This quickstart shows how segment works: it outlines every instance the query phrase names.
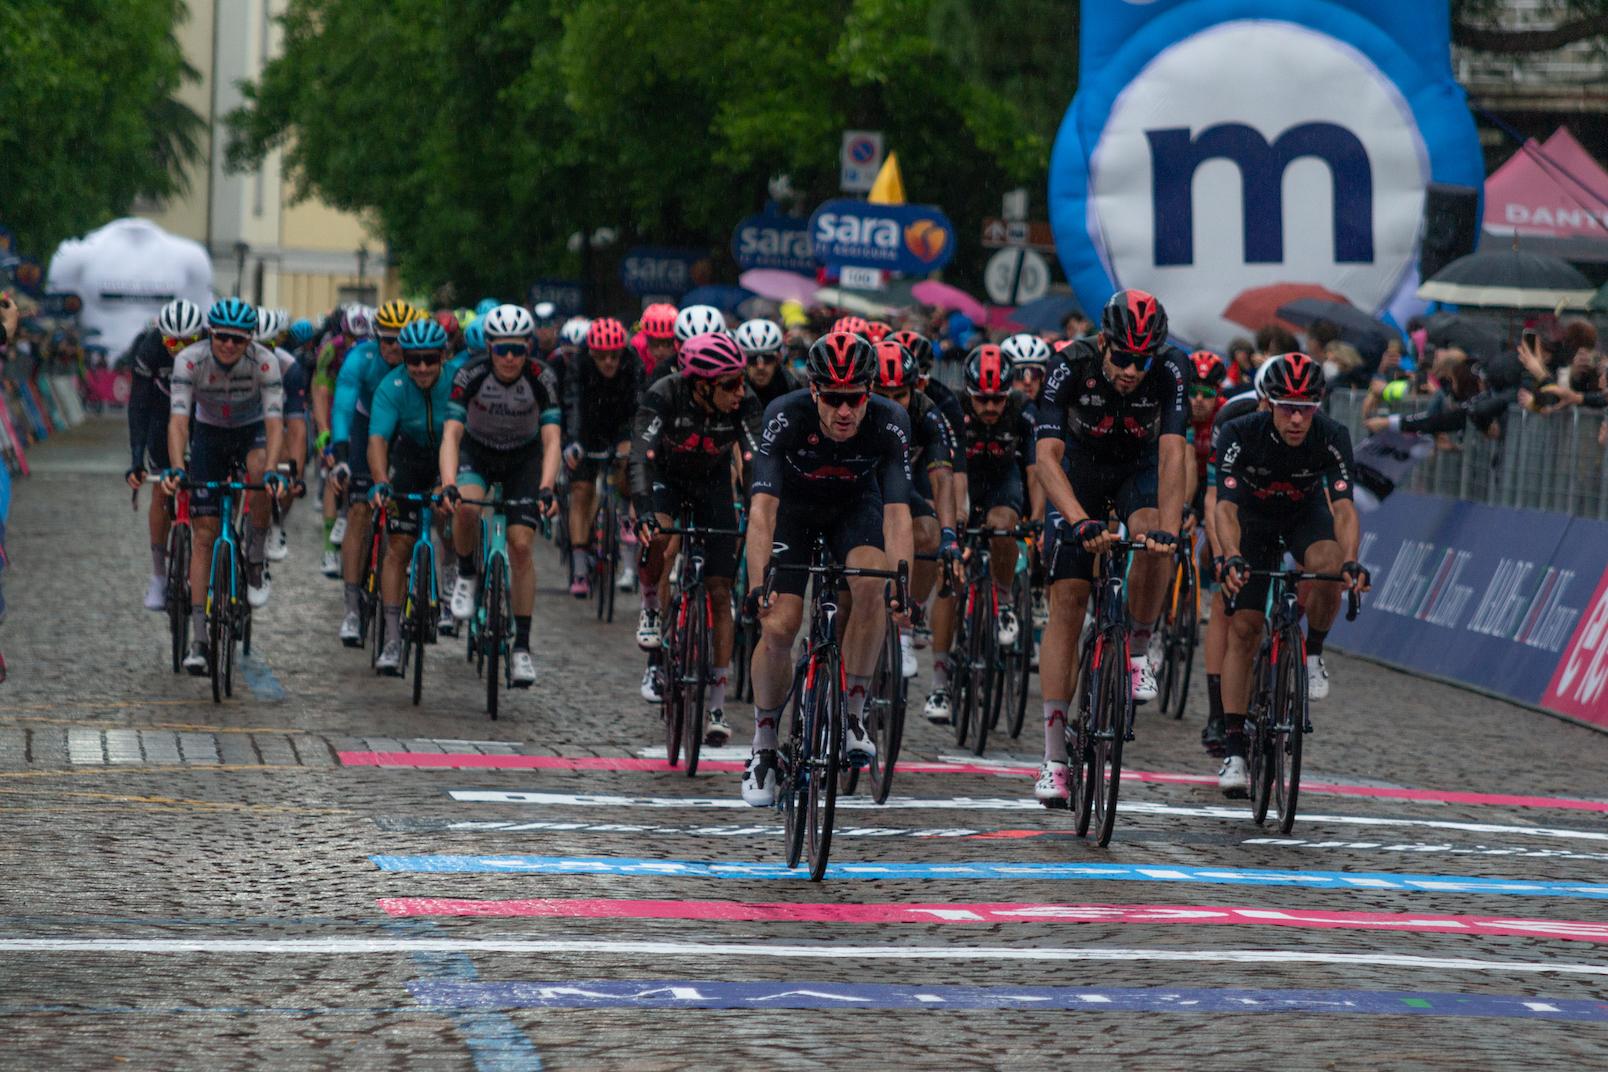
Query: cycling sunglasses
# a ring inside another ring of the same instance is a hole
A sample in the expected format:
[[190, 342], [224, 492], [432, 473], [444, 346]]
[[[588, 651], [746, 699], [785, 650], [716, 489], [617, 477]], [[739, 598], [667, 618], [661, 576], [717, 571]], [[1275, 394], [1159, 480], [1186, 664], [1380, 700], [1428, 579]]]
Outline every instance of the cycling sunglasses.
[[1108, 351], [1108, 355], [1113, 365], [1120, 370], [1125, 370], [1137, 366], [1141, 372], [1148, 371], [1153, 359], [1151, 355], [1136, 354], [1113, 348]]
[[1207, 386], [1195, 386], [1190, 388], [1190, 397], [1196, 399], [1214, 399], [1218, 397], [1219, 393], [1216, 388]]
[[901, 405], [907, 403], [911, 396], [911, 389], [907, 387], [903, 388], [880, 389], [877, 393], [886, 398]]
[[421, 351], [410, 351], [404, 353], [404, 362], [411, 367], [418, 367], [436, 365], [441, 363], [441, 356], [439, 352]]
[[755, 365], [767, 365], [779, 362], [780, 356], [779, 352], [772, 351], [770, 352], [761, 352], [748, 355], [748, 363]]
[[719, 379], [713, 381], [714, 388], [730, 393], [743, 391], [745, 379], [742, 375], [736, 375]]
[[515, 355], [524, 356], [530, 353], [530, 344], [518, 342], [492, 344], [489, 348], [491, 354], [502, 357]]
[[376, 333], [375, 337], [379, 345], [394, 345], [398, 343], [399, 339], [399, 334], [382, 334]]
[[865, 403], [869, 396], [869, 392], [865, 391], [851, 392], [829, 391], [822, 390], [818, 394], [819, 401], [823, 403], [830, 409], [848, 408], [855, 409]]
[[1004, 392], [998, 393], [967, 392], [975, 404], [1003, 404], [1008, 400], [1009, 394]]
[[1297, 411], [1315, 411], [1319, 404], [1315, 402], [1285, 401], [1273, 401], [1272, 408], [1287, 415]]
[[226, 332], [213, 332], [212, 337], [213, 341], [219, 344], [244, 347], [251, 342], [250, 336]]

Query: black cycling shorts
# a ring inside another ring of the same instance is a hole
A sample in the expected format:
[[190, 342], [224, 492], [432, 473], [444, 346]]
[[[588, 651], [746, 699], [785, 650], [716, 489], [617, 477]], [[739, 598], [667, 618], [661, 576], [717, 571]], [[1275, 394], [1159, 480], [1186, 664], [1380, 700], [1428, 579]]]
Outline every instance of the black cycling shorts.
[[[711, 480], [692, 486], [654, 481], [651, 493], [654, 512], [668, 517], [674, 527], [683, 522], [690, 521], [693, 527], [736, 529], [737, 520], [731, 489], [726, 479]], [[705, 577], [731, 579], [735, 577], [738, 545], [737, 535], [704, 537]]]
[[1014, 465], [1001, 472], [988, 474], [986, 479], [980, 479], [975, 472], [969, 476], [968, 486], [971, 503], [971, 516], [968, 524], [975, 527], [983, 525], [989, 512], [996, 508], [1005, 507], [1015, 511], [1019, 518], [1025, 511], [1026, 493], [1021, 471]]
[[374, 482], [370, 469], [367, 454], [370, 418], [367, 413], [355, 412], [350, 426], [347, 453], [347, 464], [350, 471], [348, 490], [349, 502], [365, 503]]
[[[190, 480], [198, 482], [225, 481], [237, 469], [243, 475], [246, 469], [247, 457], [252, 451], [266, 447], [265, 423], [260, 422], [236, 428], [227, 428], [196, 422], [191, 423], [189, 460], [187, 475]], [[192, 516], [218, 516], [220, 512], [220, 494], [215, 489], [198, 489], [192, 491], [190, 508]]]
[[[392, 442], [389, 455], [391, 488], [395, 494], [420, 494], [430, 492], [439, 481], [438, 457], [435, 449], [417, 444], [412, 440], [399, 436]], [[420, 517], [428, 509], [424, 504], [415, 502], [393, 501], [389, 512], [388, 531], [392, 534], [417, 535], [420, 530]]]
[[[1238, 512], [1241, 554], [1254, 570], [1280, 569], [1286, 552], [1302, 563], [1309, 548], [1315, 543], [1335, 540], [1333, 517], [1326, 499], [1319, 493], [1298, 506], [1274, 510], [1255, 510], [1241, 506]], [[1235, 600], [1237, 607], [1259, 612], [1265, 609], [1269, 584], [1267, 578], [1253, 577], [1241, 590]]]
[[[796, 497], [782, 499], [778, 507], [771, 561], [778, 564], [809, 566], [816, 537], [823, 537], [834, 560], [844, 564], [853, 548], [865, 546], [883, 549], [883, 503], [879, 493], [869, 491], [844, 503]], [[810, 575], [799, 570], [776, 573], [773, 592], [803, 596]]]
[[[1075, 496], [1090, 518], [1103, 521], [1113, 509], [1120, 521], [1126, 525], [1137, 511], [1157, 506], [1159, 454], [1153, 446], [1133, 461], [1117, 464], [1095, 460], [1069, 442], [1062, 462]], [[1050, 535], [1045, 560], [1050, 564], [1049, 580], [1093, 580], [1094, 557], [1079, 544], [1060, 537], [1070, 535], [1070, 526], [1064, 524], [1060, 514], [1052, 505], [1047, 511], [1045, 532]]]
[[466, 436], [461, 441], [457, 481], [459, 485], [475, 485], [489, 490], [493, 484], [501, 484], [501, 499], [506, 500], [530, 500], [507, 508], [507, 524], [536, 528], [539, 515], [539, 496], [543, 450], [539, 440], [511, 450], [500, 450], [485, 446]]

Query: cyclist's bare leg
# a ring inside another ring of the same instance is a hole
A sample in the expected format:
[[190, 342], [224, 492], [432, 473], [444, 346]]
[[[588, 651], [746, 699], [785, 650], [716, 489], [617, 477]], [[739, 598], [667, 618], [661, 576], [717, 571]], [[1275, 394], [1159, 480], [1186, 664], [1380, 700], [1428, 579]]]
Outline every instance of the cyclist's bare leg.
[[[268, 491], [256, 491], [247, 493], [246, 501], [249, 509], [249, 524], [244, 533], [244, 544], [245, 558], [248, 564], [255, 566], [264, 563], [267, 534], [272, 520]], [[247, 481], [254, 484], [261, 483], [266, 466], [266, 451], [260, 448], [249, 451], [246, 459]]]
[[343, 577], [346, 584], [355, 585], [361, 583], [363, 563], [369, 551], [368, 536], [372, 510], [366, 501], [359, 502], [354, 496], [348, 504], [346, 535], [341, 546]]
[[[1341, 588], [1339, 582], [1310, 581], [1301, 598], [1309, 626], [1326, 633], [1333, 624], [1340, 608]], [[1313, 572], [1338, 573], [1343, 563], [1343, 553], [1340, 544], [1332, 539], [1313, 543], [1307, 550], [1303, 560], [1303, 569]]]
[[[886, 604], [883, 594], [887, 582], [880, 578], [854, 577], [848, 580], [851, 603], [842, 642], [844, 670], [847, 676], [869, 678], [874, 674], [886, 630]], [[851, 549], [844, 564], [851, 568], [888, 569], [886, 554], [880, 549], [868, 545]]]
[[1213, 676], [1222, 675], [1229, 634], [1230, 620], [1226, 612], [1226, 602], [1222, 587], [1218, 586], [1213, 592], [1211, 598], [1211, 615], [1207, 624], [1204, 648], [1204, 663], [1207, 674]]
[[[452, 533], [454, 549], [461, 563], [473, 563], [478, 548], [482, 510], [473, 504], [486, 500], [488, 490], [476, 484], [463, 484], [458, 486], [463, 503], [456, 508], [453, 516]], [[355, 523], [349, 518], [349, 532]]]
[[[990, 570], [995, 586], [1008, 593], [1014, 578], [1018, 553], [1018, 542], [1012, 537], [995, 537], [990, 540]], [[989, 510], [985, 520], [986, 526], [995, 529], [1006, 529], [1015, 528], [1021, 517], [1010, 507], [1000, 506]]]
[[221, 519], [218, 515], [192, 518], [193, 541], [190, 568], [191, 604], [193, 608], [201, 608], [205, 606], [206, 591], [210, 573], [212, 550], [221, 528]]
[[529, 617], [532, 613], [535, 597], [536, 573], [534, 558], [535, 529], [531, 526], [522, 524], [508, 524], [506, 531], [506, 537], [511, 576], [511, 603], [515, 617]]
[[734, 623], [731, 611], [732, 578], [705, 576], [705, 585], [713, 610], [713, 631], [711, 647], [711, 664], [714, 669], [728, 667], [732, 656], [734, 633]]
[[1225, 718], [1225, 743], [1229, 755], [1245, 756], [1244, 726], [1251, 687], [1251, 666], [1264, 631], [1264, 614], [1241, 608], [1231, 617], [1222, 670], [1222, 690]]
[[154, 483], [150, 485], [152, 491], [148, 513], [148, 528], [150, 544], [153, 549], [161, 548], [164, 555], [171, 525], [169, 514], [170, 497], [162, 489], [160, 483]]
[[760, 616], [761, 636], [755, 648], [750, 667], [756, 710], [779, 710], [788, 694], [793, 666], [792, 646], [802, 621], [803, 601], [801, 595], [775, 594], [769, 608]]
[[597, 506], [597, 488], [594, 481], [571, 481], [569, 492], [570, 504], [568, 522], [571, 548], [586, 548], [591, 543], [591, 530]]
[[410, 534], [399, 533], [390, 536], [387, 543], [383, 573], [381, 579], [382, 604], [387, 607], [399, 606], [402, 601], [414, 539]]
[[[1139, 551], [1134, 554], [1127, 579], [1130, 619], [1148, 635], [1149, 628], [1160, 616], [1169, 578], [1169, 571], [1172, 561], [1170, 554]], [[1128, 538], [1137, 540], [1158, 527], [1160, 516], [1158, 509], [1146, 508], [1134, 512], [1127, 520]]]

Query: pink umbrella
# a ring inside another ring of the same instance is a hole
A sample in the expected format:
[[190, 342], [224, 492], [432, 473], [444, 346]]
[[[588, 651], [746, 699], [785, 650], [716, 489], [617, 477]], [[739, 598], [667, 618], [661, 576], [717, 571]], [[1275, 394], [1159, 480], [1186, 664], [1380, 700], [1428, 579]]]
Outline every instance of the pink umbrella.
[[942, 309], [959, 311], [975, 323], [983, 323], [988, 315], [982, 303], [957, 287], [934, 280], [926, 280], [915, 285], [912, 292], [915, 297], [925, 304]]
[[819, 284], [813, 278], [789, 271], [774, 269], [754, 269], [740, 274], [739, 281], [741, 286], [754, 293], [777, 302], [795, 300], [807, 305], [811, 302]]

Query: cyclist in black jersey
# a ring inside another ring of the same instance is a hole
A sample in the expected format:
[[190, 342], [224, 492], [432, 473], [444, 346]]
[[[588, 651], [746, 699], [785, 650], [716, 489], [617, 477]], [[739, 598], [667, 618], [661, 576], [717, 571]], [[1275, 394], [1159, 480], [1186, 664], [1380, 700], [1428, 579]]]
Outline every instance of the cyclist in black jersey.
[[1130, 666], [1135, 701], [1144, 702], [1156, 698], [1155, 672], [1146, 649], [1165, 594], [1167, 566], [1181, 527], [1185, 487], [1188, 367], [1186, 354], [1167, 342], [1167, 316], [1156, 298], [1141, 290], [1114, 293], [1103, 311], [1101, 332], [1070, 344], [1052, 361], [1038, 405], [1036, 465], [1049, 502], [1046, 522], [1050, 612], [1039, 656], [1045, 725], [1045, 759], [1034, 794], [1046, 806], [1061, 806], [1069, 797], [1064, 726], [1076, 673], [1077, 645], [1091, 584], [1095, 554], [1109, 544], [1106, 518], [1114, 510], [1134, 538], [1143, 538], [1148, 548], [1132, 561], [1127, 587], [1132, 640]]
[[747, 361], [747, 374], [749, 386], [758, 399], [762, 410], [777, 398], [803, 386], [802, 381], [782, 364], [783, 335], [779, 326], [774, 321], [763, 319], [752, 319], [739, 326], [734, 336]]
[[[951, 564], [959, 560], [960, 550], [956, 528], [954, 481], [954, 447], [946, 424], [931, 399], [917, 389], [919, 367], [914, 356], [891, 336], [876, 344], [877, 374], [872, 386], [876, 394], [905, 408], [911, 422], [910, 460], [912, 477], [908, 501], [911, 509], [914, 548], [918, 558], [911, 571], [910, 591], [912, 606], [923, 605], [936, 584], [940, 561]], [[910, 630], [900, 630], [902, 674], [905, 678], [915, 677], [918, 667]]]
[[[1000, 344], [1001, 351], [1011, 360], [1013, 372], [1013, 386], [1023, 397], [1023, 412], [1036, 429], [1038, 401], [1042, 393], [1048, 364], [1052, 354], [1049, 344], [1037, 335], [1022, 333], [1008, 338]], [[1030, 449], [1027, 476], [1029, 518], [1041, 522], [1045, 515], [1046, 501], [1042, 485], [1035, 467], [1031, 465], [1032, 453]]]
[[564, 463], [569, 472], [570, 593], [577, 598], [589, 598], [591, 578], [590, 547], [593, 522], [597, 509], [596, 477], [606, 469], [624, 492], [624, 461], [604, 463], [586, 456], [607, 452], [623, 455], [630, 443], [632, 423], [644, 385], [645, 371], [638, 355], [629, 346], [624, 324], [613, 318], [600, 318], [588, 324], [585, 345], [570, 358], [570, 371], [563, 385], [564, 408]]
[[[773, 806], [782, 774], [776, 731], [792, 673], [792, 645], [802, 619], [805, 576], [792, 571], [775, 576], [772, 599], [761, 602], [763, 582], [771, 562], [808, 564], [817, 535], [823, 537], [836, 559], [850, 567], [880, 569], [914, 560], [909, 506], [911, 425], [904, 408], [869, 391], [876, 367], [875, 349], [859, 335], [829, 332], [811, 347], [807, 370], [811, 387], [779, 398], [766, 410], [764, 432], [756, 455], [746, 551], [750, 590], [748, 611], [759, 619], [762, 631], [752, 662], [756, 728], [753, 748], [743, 779], [743, 799], [752, 806]], [[846, 723], [843, 748], [850, 762], [869, 762], [875, 750], [860, 721], [886, 627], [882, 580], [850, 578], [851, 605], [842, 634]], [[908, 608], [897, 607], [901, 628], [908, 627]]]
[[[664, 565], [674, 558], [679, 540], [658, 533], [681, 519], [701, 528], [734, 528], [736, 523], [733, 466], [747, 467], [757, 449], [761, 411], [745, 380], [743, 355], [728, 335], [711, 333], [690, 337], [677, 354], [681, 372], [661, 379], [646, 392], [634, 418], [629, 468], [630, 493], [641, 539], [647, 550], [641, 569], [642, 606], [636, 641], [650, 655], [640, 691], [645, 701], [658, 703], [661, 695], [659, 609], [669, 589]], [[718, 747], [730, 739], [730, 729], [723, 712], [734, 635], [730, 590], [736, 570], [737, 537], [716, 535], [705, 540], [705, 583], [713, 606], [717, 608], [711, 645], [712, 679], [707, 697], [706, 741]], [[684, 507], [692, 516], [680, 518]]]
[[[1359, 516], [1352, 501], [1353, 461], [1349, 431], [1317, 410], [1323, 394], [1323, 369], [1304, 353], [1283, 354], [1262, 378], [1262, 389], [1271, 408], [1234, 419], [1223, 427], [1216, 457], [1217, 482], [1216, 533], [1224, 554], [1223, 585], [1239, 608], [1233, 617], [1222, 673], [1226, 731], [1219, 786], [1229, 796], [1243, 796], [1248, 788], [1244, 726], [1250, 689], [1251, 662], [1263, 634], [1263, 608], [1267, 594], [1267, 580], [1249, 578], [1250, 570], [1276, 569], [1287, 550], [1307, 571], [1344, 574], [1349, 589], [1366, 591], [1368, 574], [1357, 560], [1360, 538]], [[1322, 656], [1324, 640], [1340, 607], [1340, 583], [1310, 582], [1302, 595], [1307, 620], [1306, 659], [1310, 699], [1321, 700], [1328, 695], [1328, 679]]]

